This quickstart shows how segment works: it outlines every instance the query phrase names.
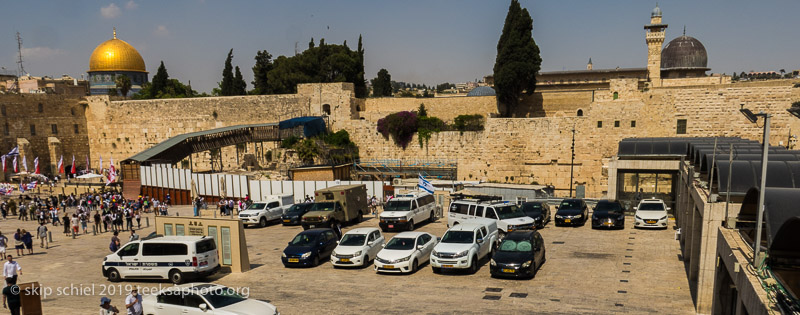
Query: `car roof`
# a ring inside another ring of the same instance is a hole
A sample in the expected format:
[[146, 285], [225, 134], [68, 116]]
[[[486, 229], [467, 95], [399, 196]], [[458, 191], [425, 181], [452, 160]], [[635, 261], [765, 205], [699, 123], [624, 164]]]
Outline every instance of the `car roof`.
[[619, 203], [619, 201], [615, 200], [605, 199], [607, 200], [601, 200], [597, 202], [598, 204], [601, 203]]
[[485, 226], [484, 225], [472, 223], [463, 223], [454, 226], [449, 229], [449, 230], [458, 231], [473, 231], [483, 226]]
[[172, 242], [195, 242], [207, 238], [204, 236], [159, 236], [161, 237], [149, 238], [151, 239], [142, 240], [142, 242], [165, 242], [163, 241]]
[[409, 231], [405, 231], [407, 232], [403, 232], [399, 233], [392, 238], [415, 238], [420, 236], [424, 234], [430, 234], [426, 232]]
[[567, 199], [563, 199], [562, 202], [565, 201], [583, 201], [583, 199], [577, 198], [569, 198]]
[[639, 202], [641, 203], [663, 203], [663, 200], [659, 199], [644, 199]]
[[214, 288], [219, 287], [224, 287], [223, 285], [212, 283], [189, 283], [185, 284], [177, 285], [167, 287], [160, 292], [174, 291], [179, 290], [198, 290]]
[[375, 231], [379, 229], [377, 228], [357, 228], [346, 232], [345, 234], [367, 234]]
[[507, 234], [506, 235], [504, 239], [516, 240], [521, 239], [529, 239], [536, 233], [538, 232], [534, 231], [514, 231]]
[[428, 195], [432, 195], [430, 193], [419, 191], [413, 191], [407, 193], [399, 194], [392, 199], [393, 200], [406, 200], [417, 199], [424, 196]]

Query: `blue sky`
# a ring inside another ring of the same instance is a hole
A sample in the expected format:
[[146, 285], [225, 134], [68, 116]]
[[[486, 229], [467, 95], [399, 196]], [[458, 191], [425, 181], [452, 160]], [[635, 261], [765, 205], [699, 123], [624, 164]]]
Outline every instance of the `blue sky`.
[[[26, 71], [37, 76], [67, 74], [78, 77], [88, 70], [89, 57], [96, 46], [110, 37], [115, 26], [119, 37], [139, 49], [152, 76], [163, 59], [171, 77], [190, 82], [196, 90], [209, 92], [220, 79], [225, 57], [230, 48], [234, 48], [234, 65], [239, 65], [249, 85], [256, 51], [266, 49], [274, 56], [294, 54], [295, 42], [299, 50], [305, 48], [312, 37], [317, 41], [324, 37], [327, 43], [340, 43], [345, 40], [354, 49], [360, 33], [364, 37], [366, 76], [371, 80], [381, 68], [386, 68], [394, 80], [429, 84], [470, 81], [491, 73], [499, 37], [509, 1], [235, 1], [192, 0], [46, 1], [3, 1], [3, 17], [0, 21], [0, 67], [16, 69], [16, 30], [22, 34]], [[755, 71], [800, 69], [798, 34], [795, 21], [800, 8], [800, 1], [782, 0], [767, 1], [719, 0], [697, 1], [660, 1], [667, 28], [667, 41], [679, 36], [686, 25], [688, 35], [698, 38], [707, 47], [711, 72]], [[643, 25], [649, 22], [649, 14], [656, 2], [636, 0], [604, 1], [524, 1], [520, 3], [531, 12], [534, 20], [534, 37], [541, 50], [543, 70], [584, 69], [588, 58], [592, 56], [595, 68], [644, 67], [647, 59]]]

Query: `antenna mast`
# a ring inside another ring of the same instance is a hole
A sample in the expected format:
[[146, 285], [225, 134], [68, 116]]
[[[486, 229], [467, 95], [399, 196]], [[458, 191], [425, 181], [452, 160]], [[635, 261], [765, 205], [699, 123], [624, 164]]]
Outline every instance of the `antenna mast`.
[[17, 60], [18, 66], [18, 77], [23, 75], [25, 74], [24, 65], [23, 67], [22, 46], [22, 40], [21, 36], [19, 32], [16, 32], [16, 37], [18, 44], [18, 62]]

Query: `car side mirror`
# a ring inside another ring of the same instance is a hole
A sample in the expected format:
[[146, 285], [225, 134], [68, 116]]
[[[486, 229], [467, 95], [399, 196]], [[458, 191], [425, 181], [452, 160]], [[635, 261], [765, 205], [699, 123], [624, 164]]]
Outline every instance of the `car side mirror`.
[[288, 245], [291, 245], [291, 242], [287, 242]]
[[437, 242], [440, 242], [441, 241], [441, 237], [437, 237]]
[[380, 244], [381, 247], [385, 247], [385, 244], [383, 243]]
[[323, 242], [320, 242], [319, 245], [322, 246], [326, 243]]
[[638, 207], [634, 206], [636, 207], [633, 207], [633, 210], [638, 210]]
[[206, 311], [208, 310], [208, 307], [206, 303], [201, 303], [199, 306], [200, 309], [205, 312]]
[[417, 248], [418, 250], [422, 250], [424, 246], [425, 245], [417, 245]]
[[559, 208], [559, 206], [555, 206], [555, 209], [558, 210]]
[[375, 245], [374, 244], [374, 242], [372, 241], [370, 241], [366, 244], [369, 246]]
[[479, 238], [477, 241], [477, 243], [481, 244], [485, 241], [484, 240], [483, 238]]
[[671, 207], [667, 207], [666, 210], [669, 211], [671, 210]]

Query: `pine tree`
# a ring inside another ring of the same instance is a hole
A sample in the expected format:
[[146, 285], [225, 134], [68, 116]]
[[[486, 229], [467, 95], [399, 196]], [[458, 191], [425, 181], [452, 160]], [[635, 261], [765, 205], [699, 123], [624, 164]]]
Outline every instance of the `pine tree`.
[[245, 80], [244, 80], [242, 75], [238, 66], [235, 67], [234, 88], [234, 94], [232, 95], [247, 95], [247, 90], [246, 92], [247, 85]]
[[162, 60], [156, 74], [151, 81], [150, 92], [149, 98], [156, 98], [159, 92], [164, 91], [169, 83], [169, 76], [166, 69], [163, 61]]
[[251, 82], [254, 88], [253, 93], [256, 94], [261, 94], [261, 95], [269, 93], [269, 89], [267, 73], [273, 68], [272, 59], [271, 61], [272, 55], [265, 50], [263, 51], [258, 51], [255, 58], [256, 62], [253, 68], [254, 80]]
[[377, 75], [377, 77], [372, 80], [373, 92], [373, 96], [380, 97], [388, 96], [392, 96], [393, 87], [392, 87], [391, 76], [386, 69], [380, 69]]
[[357, 51], [358, 61], [357, 59], [356, 69], [357, 75], [354, 83], [355, 91], [355, 96], [358, 98], [364, 98], [368, 96], [368, 91], [367, 91], [365, 75], [364, 64], [364, 50], [362, 44], [362, 37], [363, 36], [359, 35]]
[[235, 85], [234, 80], [235, 80], [233, 72], [232, 59], [233, 58], [232, 49], [231, 49], [228, 54], [226, 59], [224, 68], [222, 76], [223, 76], [222, 80], [220, 84], [220, 94], [223, 96], [228, 96], [235, 95]]
[[496, 62], [493, 69], [495, 86], [499, 103], [505, 106], [505, 110], [500, 112], [506, 117], [510, 117], [519, 105], [520, 95], [523, 91], [528, 95], [532, 95], [535, 91], [536, 75], [540, 69], [541, 63], [540, 51], [532, 36], [532, 19], [527, 9], [521, 9], [518, 0], [512, 0], [505, 21], [501, 36], [497, 45], [497, 51]]

